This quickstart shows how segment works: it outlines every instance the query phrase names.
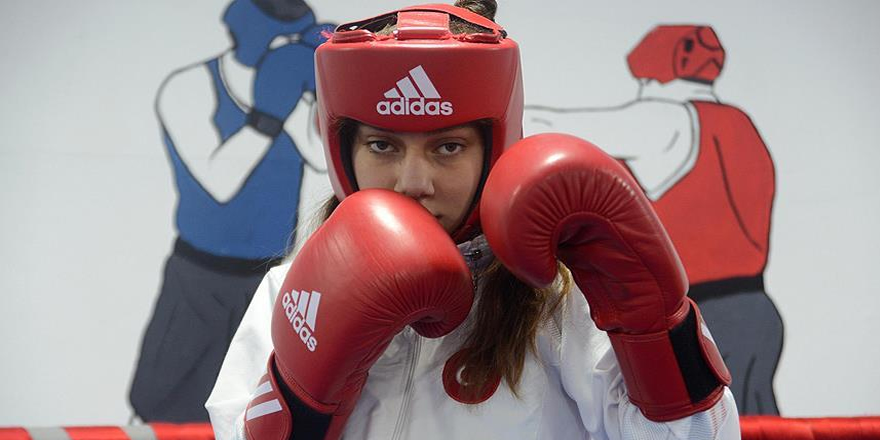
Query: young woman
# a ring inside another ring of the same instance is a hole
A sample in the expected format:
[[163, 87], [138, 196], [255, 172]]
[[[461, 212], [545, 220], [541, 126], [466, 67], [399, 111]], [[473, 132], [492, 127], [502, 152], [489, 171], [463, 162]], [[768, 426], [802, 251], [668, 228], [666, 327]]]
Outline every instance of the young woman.
[[682, 267], [667, 237], [638, 187], [622, 167], [589, 143], [564, 135], [547, 135], [521, 140], [522, 92], [518, 47], [493, 20], [495, 2], [483, 0], [460, 6], [431, 5], [408, 8], [342, 26], [316, 52], [319, 122], [335, 196], [326, 206], [325, 221], [289, 264], [273, 269], [260, 286], [233, 341], [208, 405], [217, 440], [385, 439], [739, 438], [737, 412], [726, 384], [730, 379], [694, 305], [684, 296], [687, 289]]

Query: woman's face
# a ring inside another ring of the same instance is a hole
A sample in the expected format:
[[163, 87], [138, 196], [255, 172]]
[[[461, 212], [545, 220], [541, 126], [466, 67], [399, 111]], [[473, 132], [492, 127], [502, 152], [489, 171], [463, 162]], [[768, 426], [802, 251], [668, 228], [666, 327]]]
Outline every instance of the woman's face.
[[480, 182], [484, 157], [484, 147], [480, 130], [474, 125], [465, 125], [429, 132], [394, 132], [360, 124], [354, 136], [352, 159], [355, 176], [360, 189], [377, 188], [388, 189], [413, 198], [434, 215], [447, 232], [451, 233], [464, 221]]

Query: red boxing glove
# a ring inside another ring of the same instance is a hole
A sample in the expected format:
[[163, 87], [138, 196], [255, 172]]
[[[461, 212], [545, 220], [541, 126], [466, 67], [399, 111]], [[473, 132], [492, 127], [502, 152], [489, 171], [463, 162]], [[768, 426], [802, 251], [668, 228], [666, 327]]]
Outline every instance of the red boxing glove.
[[549, 285], [557, 274], [557, 258], [571, 270], [574, 280], [586, 297], [596, 326], [607, 332], [618, 359], [630, 399], [652, 421], [666, 421], [681, 418], [709, 408], [719, 400], [731, 378], [716, 347], [705, 333], [697, 306], [686, 296], [688, 286], [685, 272], [669, 238], [646, 197], [628, 172], [615, 160], [590, 143], [570, 135], [544, 134], [523, 139], [503, 154], [488, 176], [481, 202], [481, 223], [487, 239], [496, 256], [518, 277], [537, 288]]
[[457, 247], [434, 217], [414, 200], [386, 190], [362, 190], [346, 198], [320, 229], [307, 241], [291, 266], [275, 303], [272, 322], [272, 338], [275, 349], [269, 361], [268, 370], [247, 410], [245, 425], [248, 440], [338, 439], [367, 378], [369, 368], [384, 351], [393, 337], [408, 324], [425, 337], [439, 337], [453, 330], [466, 318], [473, 300], [473, 286], [470, 272]]

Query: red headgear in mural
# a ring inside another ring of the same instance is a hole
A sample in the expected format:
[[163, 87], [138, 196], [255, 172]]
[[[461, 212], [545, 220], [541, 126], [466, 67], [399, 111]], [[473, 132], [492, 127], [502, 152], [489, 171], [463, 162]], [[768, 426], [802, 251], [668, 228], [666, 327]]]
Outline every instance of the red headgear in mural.
[[719, 75], [724, 64], [725, 52], [717, 36], [711, 27], [686, 25], [682, 26], [661, 25], [656, 27], [643, 38], [627, 57], [629, 67], [634, 77], [653, 79], [663, 83], [676, 79], [683, 79], [707, 83], [712, 83]]

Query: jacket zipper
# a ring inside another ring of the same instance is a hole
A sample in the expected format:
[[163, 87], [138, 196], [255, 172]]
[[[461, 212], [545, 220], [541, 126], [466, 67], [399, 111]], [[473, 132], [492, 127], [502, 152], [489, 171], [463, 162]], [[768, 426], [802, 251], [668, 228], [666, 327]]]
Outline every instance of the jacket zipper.
[[[416, 367], [419, 359], [422, 341], [421, 337], [410, 328], [415, 339], [410, 356], [410, 363], [406, 380], [402, 402], [393, 434], [391, 440], [400, 440], [403, 431], [403, 427], [407, 415], [413, 389], [414, 376]], [[469, 266], [476, 264], [474, 263], [481, 257], [482, 253], [479, 249], [474, 250], [466, 253], [462, 256], [471, 261]], [[472, 280], [476, 289], [478, 281], [478, 277], [474, 276]]]
[[411, 362], [408, 371], [408, 375], [406, 380], [402, 402], [400, 410], [393, 434], [392, 440], [400, 440], [402, 433], [404, 424], [413, 390], [414, 374], [419, 359], [421, 344], [421, 337], [413, 331], [415, 339], [410, 357]]
[[475, 293], [479, 286], [479, 280], [480, 272], [475, 269], [477, 262], [482, 256], [482, 251], [479, 249], [476, 249], [463, 253], [463, 257], [467, 260], [467, 266], [471, 269], [472, 275], [472, 282]]

